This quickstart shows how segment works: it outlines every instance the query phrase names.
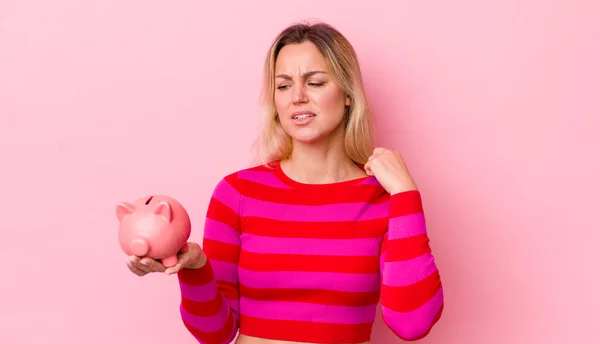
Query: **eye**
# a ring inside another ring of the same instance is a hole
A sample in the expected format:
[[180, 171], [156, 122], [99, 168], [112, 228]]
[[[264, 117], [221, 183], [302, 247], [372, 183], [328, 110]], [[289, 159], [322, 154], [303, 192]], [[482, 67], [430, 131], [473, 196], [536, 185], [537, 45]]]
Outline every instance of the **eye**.
[[326, 83], [322, 82], [311, 82], [310, 81], [309, 86], [318, 87], [322, 86]]
[[277, 87], [278, 90], [282, 90], [286, 89], [289, 85], [281, 85]]

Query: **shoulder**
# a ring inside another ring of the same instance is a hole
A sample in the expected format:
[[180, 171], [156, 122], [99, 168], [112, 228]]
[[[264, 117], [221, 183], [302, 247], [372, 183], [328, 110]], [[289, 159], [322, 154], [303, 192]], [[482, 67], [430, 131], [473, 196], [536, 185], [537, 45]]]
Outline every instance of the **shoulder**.
[[253, 177], [264, 176], [271, 174], [275, 171], [275, 165], [269, 165], [271, 166], [263, 165], [255, 165], [250, 167], [236, 170], [225, 175], [221, 180], [223, 181], [227, 181], [231, 183], [238, 183], [243, 180], [248, 179], [252, 179]]
[[277, 163], [269, 165], [257, 165], [233, 171], [226, 174], [219, 180], [216, 186], [217, 189], [230, 188], [234, 189], [237, 193], [244, 193], [247, 183], [262, 181], [273, 177], [277, 167]]

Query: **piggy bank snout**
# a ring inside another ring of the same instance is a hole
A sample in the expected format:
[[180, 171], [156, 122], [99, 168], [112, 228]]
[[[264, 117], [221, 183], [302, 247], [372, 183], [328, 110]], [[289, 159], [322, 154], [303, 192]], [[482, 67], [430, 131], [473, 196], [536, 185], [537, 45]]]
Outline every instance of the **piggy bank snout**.
[[136, 238], [131, 241], [130, 245], [130, 249], [133, 254], [137, 256], [144, 256], [149, 252], [150, 248], [150, 244], [146, 238], [143, 238], [139, 237], [141, 238]]

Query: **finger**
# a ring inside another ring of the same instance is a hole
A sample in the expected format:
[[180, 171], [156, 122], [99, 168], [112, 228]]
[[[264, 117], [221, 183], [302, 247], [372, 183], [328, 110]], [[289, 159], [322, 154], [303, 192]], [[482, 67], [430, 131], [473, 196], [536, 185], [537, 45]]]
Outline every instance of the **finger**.
[[373, 154], [376, 155], [383, 153], [387, 151], [388, 150], [382, 147], [378, 147], [374, 149]]
[[167, 275], [171, 275], [180, 271], [183, 267], [187, 266], [192, 259], [193, 254], [189, 252], [189, 245], [188, 247], [186, 243], [185, 247], [184, 252], [178, 255], [178, 260], [177, 264], [172, 267], [164, 269], [164, 273]]
[[137, 265], [136, 261], [137, 257], [128, 257], [126, 261], [126, 265], [127, 265], [130, 271], [139, 276], [143, 276], [147, 274], [148, 273], [140, 269]]
[[181, 260], [179, 260], [177, 264], [171, 267], [165, 269], [164, 272], [166, 275], [170, 275], [174, 274], [178, 272], [185, 266], [185, 262]]
[[140, 264], [139, 268], [143, 270], [147, 270], [149, 272], [163, 272], [165, 269], [164, 265], [158, 261], [149, 257], [145, 257], [140, 260]]
[[372, 155], [368, 161], [365, 165], [365, 167], [372, 171], [375, 166], [376, 165], [380, 164], [380, 160], [378, 155]]
[[164, 274], [167, 275], [171, 275], [177, 273], [181, 268], [181, 264], [176, 264], [175, 266], [168, 268], [164, 271]]
[[192, 255], [188, 253], [187, 252], [178, 256], [178, 261], [176, 265], [172, 267], [165, 269], [165, 274], [170, 275], [176, 273], [186, 266], [188, 265], [191, 260]]
[[368, 163], [364, 165], [364, 169], [367, 174], [367, 175], [372, 176], [373, 174], [372, 169], [371, 171], [370, 164]]
[[140, 258], [136, 256], [132, 255], [127, 257], [127, 261], [126, 261], [128, 266], [130, 267], [134, 267], [139, 268], [139, 266]]
[[150, 268], [146, 265], [142, 263], [142, 259], [141, 257], [133, 256], [130, 259], [132, 266], [133, 267], [146, 273], [150, 273], [153, 272], [151, 268]]
[[145, 265], [140, 262], [136, 264], [135, 267], [140, 270], [145, 272], [146, 273], [150, 273], [155, 272], [154, 270]]
[[149, 273], [147, 272], [146, 272], [134, 266], [130, 269], [134, 274], [141, 277], [144, 276]]

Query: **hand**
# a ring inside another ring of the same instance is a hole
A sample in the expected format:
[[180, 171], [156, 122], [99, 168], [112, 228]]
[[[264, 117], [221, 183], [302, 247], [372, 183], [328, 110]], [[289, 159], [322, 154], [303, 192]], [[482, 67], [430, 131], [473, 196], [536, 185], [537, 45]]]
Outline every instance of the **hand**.
[[412, 190], [417, 190], [417, 187], [406, 166], [402, 158], [399, 153], [383, 148], [376, 148], [368, 160], [364, 167], [367, 174], [371, 176], [375, 176], [379, 182], [391, 195]]
[[139, 276], [144, 276], [149, 273], [156, 272], [160, 272], [169, 275], [176, 273], [182, 269], [197, 269], [203, 267], [207, 260], [206, 256], [198, 244], [189, 242], [178, 252], [178, 262], [174, 267], [166, 268], [160, 261], [147, 257], [131, 256], [127, 257], [126, 263], [131, 272]]

